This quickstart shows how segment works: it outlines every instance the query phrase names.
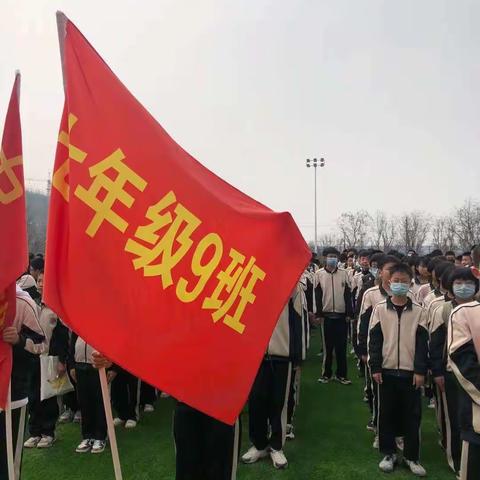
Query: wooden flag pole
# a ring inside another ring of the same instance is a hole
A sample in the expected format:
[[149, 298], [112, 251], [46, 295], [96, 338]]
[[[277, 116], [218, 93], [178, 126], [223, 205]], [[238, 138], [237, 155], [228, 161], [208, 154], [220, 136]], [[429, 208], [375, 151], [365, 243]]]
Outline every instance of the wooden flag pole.
[[13, 449], [12, 426], [12, 421], [11, 398], [11, 384], [9, 383], [7, 402], [5, 413], [6, 439], [7, 458], [8, 474], [8, 480], [15, 480], [14, 459]]
[[116, 438], [115, 427], [114, 428], [108, 385], [105, 368], [99, 368], [99, 374], [101, 387], [103, 400], [109, 438], [114, 469], [115, 475], [115, 480], [122, 480], [122, 474]]

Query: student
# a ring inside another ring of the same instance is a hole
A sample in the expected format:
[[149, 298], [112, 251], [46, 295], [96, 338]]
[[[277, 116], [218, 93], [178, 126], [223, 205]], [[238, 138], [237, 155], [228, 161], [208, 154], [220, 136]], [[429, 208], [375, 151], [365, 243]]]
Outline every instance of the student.
[[[449, 363], [455, 376], [459, 383], [459, 389], [461, 393], [459, 400], [459, 412], [462, 446], [460, 473], [460, 480], [476, 480], [480, 478], [480, 426], [478, 420], [480, 407], [480, 304], [477, 300], [459, 305], [453, 311], [449, 320], [447, 337], [449, 357]], [[473, 280], [469, 279], [456, 279], [457, 296], [461, 291], [461, 296], [470, 296], [472, 291], [478, 291], [479, 287], [478, 279]]]
[[446, 292], [442, 290], [440, 281], [445, 271], [449, 269], [455, 268], [451, 263], [444, 260], [440, 260], [442, 261], [435, 262], [431, 271], [432, 275], [432, 280], [433, 290], [424, 298], [423, 302], [423, 306], [428, 310], [432, 303], [439, 300], [442, 301]]
[[298, 365], [302, 355], [302, 302], [298, 300], [300, 286], [298, 284], [282, 312], [270, 340], [266, 354], [261, 364], [252, 388], [249, 399], [249, 435], [252, 446], [242, 457], [242, 462], [248, 464], [254, 463], [263, 458], [270, 456], [274, 467], [278, 469], [287, 468], [288, 462], [283, 450], [286, 437], [288, 402], [288, 396], [293, 365]]
[[471, 252], [466, 252], [462, 254], [462, 260], [461, 262], [463, 267], [468, 267], [472, 266], [472, 259]]
[[318, 271], [315, 276], [315, 290], [317, 314], [317, 318], [323, 320], [324, 344], [324, 359], [322, 376], [318, 382], [327, 383], [332, 379], [332, 364], [334, 350], [337, 366], [335, 380], [344, 385], [350, 385], [351, 381], [347, 377], [347, 347], [348, 321], [353, 315], [350, 285], [347, 272], [338, 268], [338, 257], [339, 253], [335, 248], [329, 247], [324, 250], [323, 254], [326, 258], [326, 267]]
[[[99, 375], [92, 365], [93, 360], [92, 355], [94, 349], [81, 338], [77, 334], [73, 333], [71, 339], [69, 356], [70, 366], [70, 375], [76, 381], [77, 385], [78, 400], [81, 413], [81, 426], [82, 440], [76, 449], [76, 453], [89, 453], [98, 454], [103, 452], [106, 446], [107, 428]], [[115, 377], [116, 373], [113, 369], [106, 373], [108, 381], [111, 382]]]
[[[41, 374], [39, 357], [37, 357], [33, 368], [28, 408], [29, 412], [29, 427], [30, 437], [24, 444], [25, 448], [49, 448], [55, 443], [55, 428], [59, 413], [59, 408], [56, 396], [41, 401]], [[66, 361], [68, 354], [68, 330], [60, 321], [55, 313], [42, 302], [40, 307], [39, 322], [46, 338], [46, 345], [42, 344], [36, 353], [59, 357], [58, 370], [58, 375], [66, 374]], [[43, 296], [43, 283], [44, 275], [41, 271], [36, 279], [39, 293]]]
[[140, 380], [129, 372], [119, 367], [116, 370], [117, 375], [112, 383], [111, 391], [112, 403], [117, 415], [113, 422], [115, 426], [120, 426], [124, 425], [126, 429], [132, 429], [136, 427], [139, 419], [140, 387]]
[[40, 305], [41, 301], [41, 296], [38, 290], [37, 284], [35, 278], [29, 274], [24, 274], [18, 279], [16, 283], [22, 290], [27, 292], [37, 305]]
[[[16, 478], [20, 480], [22, 459], [26, 412], [28, 401], [28, 391], [31, 379], [31, 373], [34, 367], [34, 361], [36, 354], [33, 353], [38, 346], [44, 345], [45, 337], [38, 320], [38, 313], [36, 305], [29, 295], [16, 286], [16, 315], [12, 326], [3, 329], [3, 341], [12, 346], [13, 360], [11, 378], [11, 400], [12, 432], [15, 469]], [[8, 479], [8, 465], [7, 461], [5, 412], [0, 410], [0, 479]]]
[[462, 255], [458, 255], [455, 259], [455, 266], [459, 267], [463, 267], [462, 260]]
[[29, 271], [30, 274], [34, 279], [36, 281], [38, 280], [38, 276], [44, 271], [44, 263], [45, 263], [43, 258], [37, 256], [31, 261]]
[[416, 257], [416, 263], [415, 267], [416, 273], [411, 289], [413, 292], [418, 302], [422, 303], [424, 299], [430, 292], [430, 288], [431, 274], [428, 270], [428, 265], [429, 261], [428, 257]]
[[472, 302], [478, 290], [478, 281], [469, 269], [461, 268], [453, 271], [449, 278], [447, 286], [451, 299], [438, 307], [433, 314], [430, 337], [430, 353], [432, 365], [432, 371], [437, 388], [442, 407], [440, 410], [442, 430], [442, 444], [445, 450], [448, 464], [457, 475], [460, 470], [461, 454], [461, 444], [459, 418], [458, 414], [460, 393], [459, 386], [448, 360], [448, 350], [447, 333], [449, 326], [449, 319], [453, 310], [460, 305]]
[[156, 388], [143, 381], [141, 381], [140, 392], [140, 406], [145, 413], [149, 413], [154, 412], [155, 408], [154, 407], [157, 397], [157, 393]]
[[379, 448], [384, 457], [378, 467], [385, 472], [392, 472], [397, 462], [395, 438], [399, 419], [404, 435], [404, 461], [413, 474], [425, 477], [426, 472], [419, 462], [420, 447], [421, 393], [420, 389], [424, 384], [427, 371], [428, 349], [428, 334], [424, 309], [408, 297], [412, 276], [410, 268], [402, 263], [390, 268], [390, 288], [393, 295], [375, 306], [370, 324], [368, 344], [369, 365], [374, 379], [379, 386], [379, 417], [378, 422]]
[[450, 250], [445, 253], [446, 260], [453, 264], [455, 264], [456, 257], [455, 252], [454, 252]]

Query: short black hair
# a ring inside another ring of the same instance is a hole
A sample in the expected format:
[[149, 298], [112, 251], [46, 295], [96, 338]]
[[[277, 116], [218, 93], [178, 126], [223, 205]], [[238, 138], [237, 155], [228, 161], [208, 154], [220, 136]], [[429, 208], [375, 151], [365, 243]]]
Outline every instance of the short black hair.
[[430, 260], [429, 258], [425, 256], [420, 256], [422, 257], [417, 257], [417, 266], [421, 266], [428, 267]]
[[439, 279], [440, 281], [440, 286], [444, 289], [448, 291], [449, 289], [449, 284], [450, 278], [452, 274], [457, 268], [455, 265], [450, 262], [448, 262], [447, 266], [444, 268], [441, 274]]
[[385, 256], [383, 253], [379, 252], [373, 254], [372, 255], [369, 260], [370, 265], [375, 262], [377, 263], [377, 266], [379, 266]]
[[471, 251], [467, 252], [464, 252], [462, 255], [463, 258], [465, 256], [472, 257], [471, 252]]
[[428, 272], [431, 273], [434, 271], [435, 266], [439, 263], [446, 261], [446, 259], [442, 259], [441, 257], [434, 257], [436, 258], [431, 258], [427, 266]]
[[35, 257], [31, 262], [31, 264], [30, 264], [33, 270], [44, 270], [44, 263], [45, 263], [43, 258]]
[[360, 250], [359, 254], [358, 252], [358, 257], [370, 257], [371, 255], [371, 250], [363, 249], [364, 250]]
[[443, 255], [443, 253], [440, 249], [436, 249], [431, 252], [430, 252], [429, 256], [432, 258], [438, 257]]
[[464, 267], [457, 267], [451, 274], [448, 279], [448, 290], [453, 296], [453, 284], [455, 280], [473, 281], [475, 285], [475, 293], [478, 293], [480, 284], [479, 280], [473, 274], [470, 268]]
[[462, 255], [461, 254], [457, 256], [456, 255], [456, 260], [459, 261], [463, 260], [462, 259]]
[[407, 256], [403, 258], [402, 262], [406, 264], [411, 267], [414, 266], [415, 268], [418, 264], [418, 261], [416, 256]]
[[390, 255], [384, 255], [380, 260], [378, 263], [378, 266], [381, 270], [386, 264], [391, 263], [392, 263], [396, 265], [400, 263], [400, 259], [398, 257]]
[[339, 258], [341, 262], [346, 262], [347, 260], [347, 255], [345, 253], [341, 253]]
[[455, 252], [451, 250], [450, 250], [446, 252], [445, 255], [446, 256], [455, 256]]
[[446, 270], [452, 267], [451, 263], [447, 261], [442, 261], [436, 263], [433, 270], [437, 279], [438, 280], [442, 280], [441, 279], [444, 274]]
[[402, 259], [404, 255], [399, 252], [398, 250], [392, 249], [386, 254], [389, 256], [395, 256], [396, 258], [401, 260]]
[[337, 256], [340, 256], [340, 252], [334, 247], [326, 247], [325, 249], [324, 247], [323, 253], [322, 251], [324, 257], [325, 257], [330, 254], [333, 254]]
[[413, 276], [411, 269], [407, 264], [399, 262], [391, 267], [389, 270], [391, 275], [395, 273], [404, 273], [409, 276], [410, 280], [411, 278], [412, 280]]

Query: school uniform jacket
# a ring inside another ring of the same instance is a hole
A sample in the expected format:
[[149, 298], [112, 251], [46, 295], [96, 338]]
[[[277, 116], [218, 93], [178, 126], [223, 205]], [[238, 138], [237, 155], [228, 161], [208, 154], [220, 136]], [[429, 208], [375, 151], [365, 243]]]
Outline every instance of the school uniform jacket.
[[350, 285], [347, 271], [342, 269], [338, 268], [331, 272], [324, 268], [316, 272], [315, 277], [315, 293], [317, 312], [317, 316], [335, 316], [335, 314], [349, 317], [353, 317], [353, 308]]
[[422, 306], [414, 302], [409, 297], [402, 312], [398, 313], [390, 297], [375, 306], [372, 315], [369, 332], [368, 343], [368, 361], [372, 374], [380, 373], [402, 377], [407, 377], [415, 374], [426, 375], [428, 366], [428, 335], [425, 312]]
[[451, 314], [453, 310], [457, 305], [455, 301], [449, 300], [448, 302], [442, 303], [434, 310], [429, 327], [430, 340], [429, 343], [429, 349], [432, 373], [434, 377], [439, 377], [444, 376], [446, 371], [452, 371], [448, 361], [448, 351], [447, 336], [449, 320]]
[[448, 346], [450, 365], [461, 386], [462, 395], [460, 399], [460, 419], [462, 440], [480, 445], [480, 304], [477, 300], [469, 303], [461, 305], [454, 309], [450, 317], [448, 333]]
[[420, 304], [424, 305], [424, 301], [427, 296], [434, 290], [433, 286], [429, 283], [428, 283], [419, 287], [418, 291], [416, 294], [417, 299]]
[[443, 295], [439, 289], [434, 289], [424, 298], [423, 302], [423, 306], [428, 309], [430, 305], [435, 299], [443, 296]]

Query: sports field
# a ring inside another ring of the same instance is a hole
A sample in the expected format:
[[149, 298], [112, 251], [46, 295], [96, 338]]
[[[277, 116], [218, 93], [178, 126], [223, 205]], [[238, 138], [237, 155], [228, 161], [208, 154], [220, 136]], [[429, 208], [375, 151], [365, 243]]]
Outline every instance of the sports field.
[[[363, 379], [358, 379], [353, 369], [353, 358], [351, 364], [353, 385], [345, 386], [335, 383], [324, 385], [316, 382], [320, 372], [319, 335], [312, 338], [310, 356], [302, 371], [301, 404], [298, 409], [295, 422], [296, 439], [287, 443], [285, 452], [290, 464], [286, 471], [275, 471], [268, 458], [254, 465], [239, 465], [237, 480], [346, 480], [370, 480], [378, 478], [398, 479], [415, 478], [402, 466], [397, 468], [395, 473], [387, 475], [378, 471], [379, 453], [372, 448], [373, 434], [365, 429], [368, 418], [368, 410], [362, 400]], [[117, 430], [120, 453], [125, 480], [160, 480], [174, 479], [174, 451], [172, 435], [172, 413], [173, 401], [159, 399], [154, 414], [144, 415], [134, 431]], [[58, 442], [48, 451], [29, 451], [25, 452], [23, 478], [27, 480], [109, 480], [114, 478], [110, 454], [107, 450], [102, 455], [77, 454], [73, 451], [80, 440], [79, 425], [65, 425], [58, 428]], [[422, 463], [427, 470], [428, 477], [437, 480], [451, 480], [455, 478], [448, 468], [443, 453], [438, 446], [433, 411], [425, 408], [422, 430]], [[248, 448], [248, 418], [246, 412], [242, 417], [243, 428], [242, 443], [242, 453]]]

